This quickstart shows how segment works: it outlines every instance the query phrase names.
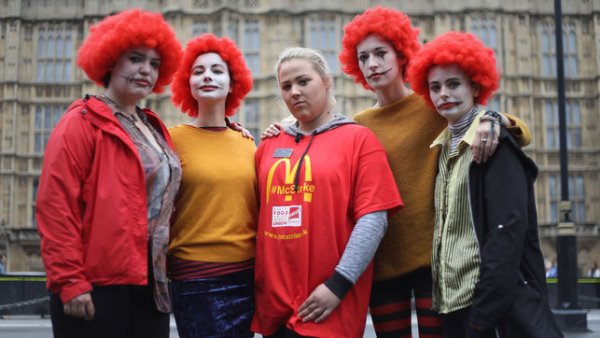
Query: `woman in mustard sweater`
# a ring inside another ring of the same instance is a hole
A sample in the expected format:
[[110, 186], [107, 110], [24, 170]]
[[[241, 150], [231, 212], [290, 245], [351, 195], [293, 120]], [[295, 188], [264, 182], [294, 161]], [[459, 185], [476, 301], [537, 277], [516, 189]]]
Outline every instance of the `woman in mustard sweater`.
[[[411, 336], [411, 298], [414, 294], [420, 336], [441, 337], [441, 323], [436, 313], [432, 310], [431, 290], [432, 286], [431, 267], [432, 240], [434, 225], [434, 189], [439, 151], [428, 149], [431, 143], [447, 125], [447, 121], [430, 108], [421, 97], [408, 88], [405, 82], [407, 66], [419, 49], [418, 30], [412, 26], [408, 17], [400, 11], [376, 6], [357, 16], [345, 27], [340, 56], [343, 71], [352, 77], [366, 89], [374, 91], [378, 100], [375, 106], [357, 114], [354, 118], [359, 124], [369, 127], [377, 136], [385, 148], [399, 190], [405, 202], [405, 208], [389, 219], [389, 227], [375, 257], [375, 271], [370, 307], [375, 329], [379, 337]], [[495, 149], [499, 130], [488, 121], [480, 124], [472, 147], [475, 161], [485, 161]], [[522, 144], [528, 144], [530, 137], [527, 126], [517, 119], [512, 122], [504, 115], [500, 115], [502, 124], [517, 127], [508, 129], [519, 137]], [[480, 139], [490, 139], [488, 143], [481, 143]]]
[[234, 115], [242, 100], [252, 87], [251, 74], [233, 41], [208, 34], [191, 40], [187, 45], [181, 65], [175, 76], [172, 86], [173, 103], [195, 119], [190, 122], [170, 129], [174, 145], [182, 163], [183, 177], [175, 204], [176, 212], [172, 222], [169, 249], [169, 269], [172, 282], [173, 307], [179, 335], [183, 337], [252, 337], [249, 327], [254, 308], [254, 274], [255, 236], [258, 209], [257, 202], [257, 184], [254, 160], [255, 144], [240, 133], [227, 128], [225, 117]]

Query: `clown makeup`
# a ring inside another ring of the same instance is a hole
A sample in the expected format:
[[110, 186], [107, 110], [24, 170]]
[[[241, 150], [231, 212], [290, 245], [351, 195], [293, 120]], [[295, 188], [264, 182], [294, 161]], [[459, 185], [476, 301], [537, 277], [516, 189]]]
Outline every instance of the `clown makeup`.
[[228, 94], [232, 91], [231, 86], [231, 80], [227, 63], [223, 60], [219, 54], [211, 52], [199, 55], [192, 65], [189, 81], [192, 96], [199, 102], [207, 100], [214, 101], [225, 101]]
[[159, 74], [160, 60], [160, 56], [155, 49], [146, 47], [140, 47], [128, 50], [119, 57], [111, 71], [109, 84], [107, 90], [111, 97], [117, 100], [125, 106], [130, 104], [134, 104], [139, 100], [151, 94]]
[[398, 57], [396, 52], [393, 46], [385, 40], [376, 35], [369, 35], [357, 45], [357, 52], [359, 67], [365, 79], [371, 88], [375, 90], [381, 90], [386, 87], [402, 78], [401, 61]]
[[330, 85], [314, 68], [310, 61], [299, 58], [284, 61], [279, 68], [279, 85], [282, 97], [293, 116], [298, 120], [300, 128], [305, 131], [311, 131], [317, 128], [326, 122], [331, 117], [328, 111], [329, 103], [329, 94]]
[[479, 86], [476, 84], [472, 84], [470, 79], [458, 65], [453, 64], [447, 65], [434, 65], [429, 69], [427, 78], [430, 98], [439, 114], [447, 120], [451, 124], [457, 121], [475, 105], [475, 99], [479, 94]]

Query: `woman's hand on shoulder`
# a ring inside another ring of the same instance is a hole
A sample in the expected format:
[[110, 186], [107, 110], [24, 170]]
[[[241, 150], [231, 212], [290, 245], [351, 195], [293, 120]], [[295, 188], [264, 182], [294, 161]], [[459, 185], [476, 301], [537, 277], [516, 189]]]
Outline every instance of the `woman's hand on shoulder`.
[[282, 125], [278, 123], [274, 123], [270, 125], [269, 126], [261, 135], [261, 140], [263, 140], [269, 138], [277, 137], [280, 133], [282, 129]]
[[479, 164], [486, 162], [493, 154], [496, 150], [498, 144], [498, 140], [500, 132], [500, 125], [497, 123], [487, 119], [485, 120], [482, 119], [477, 127], [475, 136], [471, 148], [475, 162]]
[[242, 133], [242, 136], [249, 139], [254, 140], [254, 138], [250, 131], [243, 127], [240, 123], [236, 122], [230, 122], [228, 125], [230, 129]]
[[303, 304], [298, 308], [298, 315], [302, 320], [304, 322], [309, 322], [314, 321], [315, 323], [319, 323], [327, 319], [332, 312], [337, 308], [341, 301], [325, 284], [321, 284], [316, 287]]

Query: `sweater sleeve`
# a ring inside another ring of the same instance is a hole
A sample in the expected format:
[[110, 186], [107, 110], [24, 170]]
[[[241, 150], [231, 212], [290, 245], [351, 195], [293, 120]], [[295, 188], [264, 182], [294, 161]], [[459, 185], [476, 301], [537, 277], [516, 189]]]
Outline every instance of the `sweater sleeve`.
[[521, 119], [513, 115], [509, 114], [504, 114], [509, 120], [513, 126], [507, 127], [507, 129], [516, 140], [521, 147], [525, 147], [531, 143], [531, 133], [529, 128], [527, 124]]
[[93, 155], [92, 131], [82, 125], [79, 111], [66, 113], [50, 136], [44, 155], [44, 160], [36, 202], [36, 218], [41, 241], [41, 252], [47, 274], [47, 286], [50, 291], [59, 295], [64, 303], [80, 294], [91, 291], [92, 287], [85, 275], [81, 234], [82, 228], [82, 214], [85, 206], [81, 198], [85, 180], [89, 171]]
[[324, 283], [337, 296], [342, 299], [347, 292], [356, 282], [370, 263], [383, 237], [387, 228], [387, 211], [377, 211], [360, 217], [351, 234], [348, 243], [332, 277]]

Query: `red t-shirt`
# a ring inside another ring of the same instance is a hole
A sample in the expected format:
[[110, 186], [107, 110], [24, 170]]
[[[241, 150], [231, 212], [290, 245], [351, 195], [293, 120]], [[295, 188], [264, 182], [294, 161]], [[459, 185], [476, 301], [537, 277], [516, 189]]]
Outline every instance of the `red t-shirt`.
[[[400, 209], [402, 203], [383, 148], [372, 132], [365, 128], [354, 124], [347, 124], [313, 136], [305, 136], [296, 144], [294, 137], [283, 133], [278, 137], [263, 141], [257, 150], [256, 160], [260, 197], [260, 209], [257, 236], [256, 271], [256, 310], [251, 329], [264, 335], [270, 335], [283, 325], [302, 335], [320, 337], [362, 337], [364, 330], [372, 278], [372, 263], [366, 270], [328, 319], [318, 324], [313, 322], [305, 323], [297, 316], [297, 310], [315, 288], [331, 277], [343, 253], [355, 224], [360, 217], [371, 212]], [[300, 174], [295, 175], [299, 160], [308, 147], [308, 151], [301, 165]], [[297, 190], [294, 183], [297, 178]]]

